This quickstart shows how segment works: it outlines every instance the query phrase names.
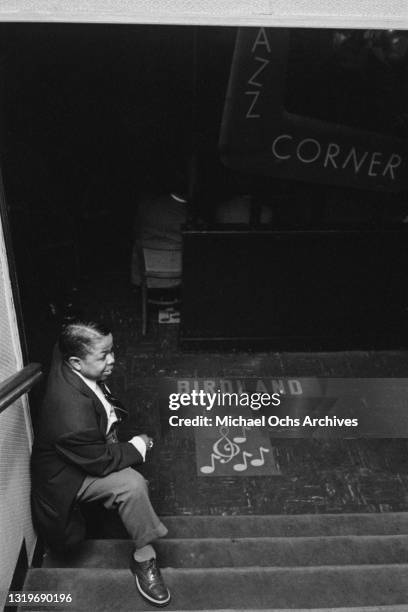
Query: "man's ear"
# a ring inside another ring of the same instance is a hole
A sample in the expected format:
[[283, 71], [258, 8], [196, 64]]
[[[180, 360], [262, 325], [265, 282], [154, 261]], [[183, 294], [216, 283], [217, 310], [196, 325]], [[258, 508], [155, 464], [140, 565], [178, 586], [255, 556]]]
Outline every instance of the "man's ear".
[[68, 363], [72, 369], [73, 369], [79, 372], [81, 371], [81, 359], [75, 356], [72, 356], [68, 358]]

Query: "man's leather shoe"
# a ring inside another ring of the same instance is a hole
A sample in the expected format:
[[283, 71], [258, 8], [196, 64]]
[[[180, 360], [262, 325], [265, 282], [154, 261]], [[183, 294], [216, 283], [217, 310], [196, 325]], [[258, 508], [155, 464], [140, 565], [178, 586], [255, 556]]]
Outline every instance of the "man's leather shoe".
[[132, 557], [130, 568], [135, 577], [136, 584], [137, 588], [142, 596], [151, 603], [157, 606], [166, 606], [170, 600], [170, 594], [165, 584], [155, 558], [153, 558], [147, 561], [139, 562]]

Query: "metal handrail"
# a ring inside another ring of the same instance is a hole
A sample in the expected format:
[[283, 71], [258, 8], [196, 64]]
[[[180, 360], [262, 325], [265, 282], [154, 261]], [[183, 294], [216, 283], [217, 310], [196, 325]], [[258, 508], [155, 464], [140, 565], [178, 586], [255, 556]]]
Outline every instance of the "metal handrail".
[[0, 413], [4, 411], [8, 406], [25, 393], [29, 391], [34, 384], [42, 377], [41, 364], [37, 363], [30, 363], [18, 372], [0, 383]]

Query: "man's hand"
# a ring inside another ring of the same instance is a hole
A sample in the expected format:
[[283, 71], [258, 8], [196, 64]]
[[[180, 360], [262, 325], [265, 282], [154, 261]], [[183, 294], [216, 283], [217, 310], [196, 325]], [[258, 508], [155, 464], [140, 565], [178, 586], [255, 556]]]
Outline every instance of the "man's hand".
[[150, 451], [153, 446], [153, 438], [152, 438], [145, 434], [141, 434], [137, 437], [140, 437], [145, 442], [147, 450]]

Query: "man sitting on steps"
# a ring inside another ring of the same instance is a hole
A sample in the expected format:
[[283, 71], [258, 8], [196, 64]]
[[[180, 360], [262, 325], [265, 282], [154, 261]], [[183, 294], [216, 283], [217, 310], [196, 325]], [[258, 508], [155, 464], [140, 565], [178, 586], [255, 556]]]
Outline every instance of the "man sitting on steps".
[[127, 442], [118, 442], [117, 426], [127, 412], [104, 383], [112, 372], [115, 361], [112, 334], [105, 328], [95, 323], [76, 322], [64, 327], [55, 350], [47, 384], [46, 395], [40, 411], [32, 458], [32, 498], [34, 519], [40, 534], [51, 548], [62, 550], [76, 546], [85, 536], [84, 521], [79, 508], [79, 502], [103, 501], [105, 508], [117, 508], [121, 519], [136, 547], [131, 560], [131, 568], [139, 591], [145, 599], [158, 606], [167, 605], [171, 597], [156, 564], [155, 551], [149, 543], [167, 534], [167, 530], [155, 513], [148, 496], [147, 484], [143, 476], [132, 467], [145, 461], [146, 454], [153, 446], [153, 439], [144, 434], [134, 437]]

